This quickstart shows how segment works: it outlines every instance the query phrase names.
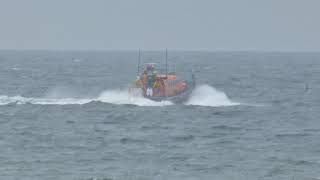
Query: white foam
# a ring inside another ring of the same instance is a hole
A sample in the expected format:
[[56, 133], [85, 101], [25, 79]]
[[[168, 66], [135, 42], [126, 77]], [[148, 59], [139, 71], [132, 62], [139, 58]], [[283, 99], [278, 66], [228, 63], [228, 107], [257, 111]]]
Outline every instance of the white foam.
[[141, 106], [162, 106], [172, 105], [174, 104], [169, 101], [166, 101], [156, 102], [149, 99], [145, 98], [141, 95], [135, 93], [135, 94], [128, 93], [130, 92], [126, 90], [108, 90], [110, 91], [105, 91], [102, 93], [100, 95], [97, 99], [98, 101], [115, 104], [131, 104]]
[[[95, 101], [103, 102], [104, 103], [117, 104], [121, 105], [122, 104], [142, 106], [164, 106], [173, 105], [173, 103], [169, 101], [165, 101], [157, 102], [151, 100], [143, 97], [140, 93], [131, 93], [127, 90], [108, 90], [101, 93], [98, 97], [94, 98], [65, 98], [67, 97], [59, 98], [55, 97], [41, 98], [37, 98], [17, 96], [0, 96], [0, 105], [15, 104], [26, 104], [28, 103], [33, 104], [48, 105], [52, 105], [85, 104]], [[240, 105], [240, 103], [234, 102], [229, 99], [224, 92], [219, 91], [214, 88], [208, 85], [200, 85], [195, 89], [188, 100], [185, 104], [186, 105], [209, 106], [213, 107], [224, 106], [229, 106]]]
[[102, 93], [96, 98], [89, 99], [75, 98], [30, 98], [19, 96], [0, 96], [0, 105], [5, 105], [13, 103], [18, 104], [25, 104], [30, 103], [30, 104], [53, 105], [58, 105], [79, 104], [86, 104], [94, 101], [98, 101], [106, 103], [117, 104], [125, 104], [129, 105], [130, 104], [140, 106], [163, 106], [172, 105], [171, 101], [166, 101], [156, 102], [135, 94], [134, 95], [125, 90], [109, 90]]
[[83, 61], [80, 59], [72, 59], [74, 60], [72, 61], [77, 63]]
[[17, 71], [21, 70], [21, 68], [15, 67], [14, 67], [10, 69], [13, 69], [11, 70]]
[[14, 96], [10, 97], [6, 96], [0, 96], [0, 105], [5, 105], [13, 103], [20, 104], [28, 104], [26, 103], [35, 104], [50, 105], [50, 104], [54, 105], [58, 105], [77, 104], [84, 104], [88, 103], [92, 101], [91, 99], [84, 99], [66, 98], [57, 99], [39, 98], [28, 98], [20, 96]]
[[208, 85], [199, 85], [201, 86], [197, 86], [195, 90], [192, 93], [189, 99], [185, 104], [188, 105], [208, 106], [214, 107], [225, 106], [231, 106], [240, 105], [240, 103], [234, 102], [229, 99], [224, 92], [219, 91], [213, 87], [212, 87]]

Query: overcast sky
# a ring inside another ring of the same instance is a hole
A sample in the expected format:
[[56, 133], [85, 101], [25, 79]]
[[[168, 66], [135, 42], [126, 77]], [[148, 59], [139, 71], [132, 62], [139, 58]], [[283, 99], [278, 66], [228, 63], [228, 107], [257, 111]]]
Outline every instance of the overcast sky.
[[66, 49], [77, 50], [87, 49], [92, 50], [116, 50], [127, 49], [134, 50], [138, 48], [158, 50], [165, 48], [181, 50], [204, 50], [217, 51], [221, 50], [232, 51], [252, 50], [263, 51], [320, 51], [320, 0], [181, 0], [0, 0], [0, 49], [55, 49], [62, 50]]

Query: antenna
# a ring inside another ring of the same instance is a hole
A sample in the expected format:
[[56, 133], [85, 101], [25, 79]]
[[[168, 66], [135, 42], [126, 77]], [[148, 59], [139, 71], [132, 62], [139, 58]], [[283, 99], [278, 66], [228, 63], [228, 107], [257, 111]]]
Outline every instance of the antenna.
[[140, 68], [140, 64], [141, 54], [140, 49], [139, 47], [138, 56], [138, 69], [137, 74], [139, 77]]
[[168, 66], [167, 62], [168, 58], [167, 47], [166, 50], [166, 78], [168, 75]]

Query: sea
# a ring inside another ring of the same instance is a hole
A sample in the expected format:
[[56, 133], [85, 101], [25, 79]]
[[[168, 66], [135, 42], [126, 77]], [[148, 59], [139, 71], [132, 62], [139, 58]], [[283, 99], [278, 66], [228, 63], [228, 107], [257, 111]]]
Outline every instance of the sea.
[[155, 102], [140, 96], [130, 94], [128, 88], [136, 78], [139, 65], [145, 62], [158, 62], [163, 65], [165, 61], [165, 51], [142, 51], [140, 64], [137, 51], [88, 51], [0, 50], [0, 179], [9, 180], [189, 180], [320, 180], [320, 52], [222, 52], [190, 51], [168, 51], [168, 67], [174, 67], [176, 73], [187, 76], [193, 71], [196, 78], [196, 88], [184, 103], [178, 104], [169, 101]]

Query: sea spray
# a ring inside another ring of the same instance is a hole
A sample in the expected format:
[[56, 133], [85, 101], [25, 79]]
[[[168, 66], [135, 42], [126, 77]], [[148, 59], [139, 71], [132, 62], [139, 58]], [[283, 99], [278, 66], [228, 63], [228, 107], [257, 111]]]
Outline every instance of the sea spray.
[[229, 99], [224, 92], [219, 91], [213, 87], [205, 84], [204, 85], [200, 85], [195, 88], [187, 102], [184, 104], [189, 105], [208, 106], [214, 107], [225, 106], [229, 106], [240, 105], [240, 103], [234, 102]]

